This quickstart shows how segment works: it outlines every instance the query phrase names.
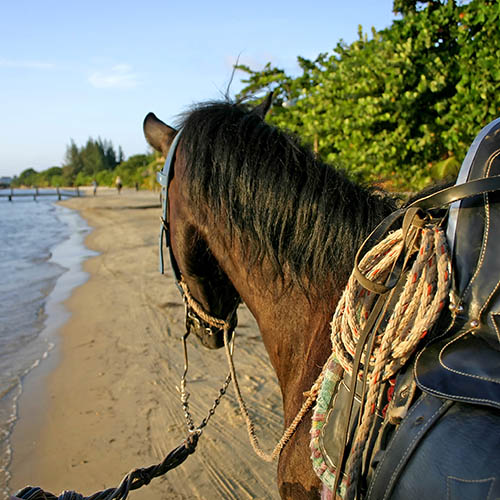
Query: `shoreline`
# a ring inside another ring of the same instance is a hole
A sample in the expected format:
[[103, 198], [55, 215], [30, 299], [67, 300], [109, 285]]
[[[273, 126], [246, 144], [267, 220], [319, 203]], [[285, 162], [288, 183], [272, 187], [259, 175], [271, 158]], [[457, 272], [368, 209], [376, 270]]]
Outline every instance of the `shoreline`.
[[[58, 242], [47, 248], [47, 257], [41, 257], [41, 267], [47, 265], [60, 270], [47, 287], [40, 290], [44, 298], [39, 314], [45, 318], [41, 320], [37, 335], [30, 337], [25, 349], [14, 350], [12, 362], [17, 359], [20, 365], [10, 365], [12, 381], [13, 385], [2, 394], [2, 417], [8, 417], [3, 422], [1, 447], [3, 455], [0, 467], [0, 500], [8, 497], [7, 487], [10, 480], [10, 464], [12, 453], [12, 448], [10, 440], [12, 431], [18, 420], [18, 403], [24, 392], [25, 381], [33, 371], [38, 372], [38, 378], [42, 379], [56, 364], [58, 353], [57, 330], [70, 318], [62, 303], [70, 296], [72, 290], [86, 281], [88, 275], [81, 270], [82, 261], [95, 253], [89, 251], [83, 244], [84, 235], [88, 234], [90, 229], [83, 218], [75, 211], [62, 206], [51, 204], [56, 213], [55, 217], [60, 226], [66, 228], [66, 235]], [[43, 402], [41, 395], [44, 387], [40, 387], [36, 393], [32, 391], [28, 400], [37, 402], [36, 406], [40, 408]], [[7, 374], [9, 369], [8, 361], [4, 366]], [[31, 273], [36, 275], [37, 269], [33, 267]], [[42, 271], [42, 276], [47, 276], [47, 271]], [[21, 254], [26, 250], [20, 250]]]
[[[54, 203], [59, 221], [68, 227], [68, 236], [51, 248], [49, 261], [60, 267], [64, 270], [55, 281], [54, 285], [47, 295], [43, 308], [44, 324], [38, 335], [38, 340], [47, 348], [20, 380], [20, 392], [16, 399], [15, 404], [17, 410], [13, 428], [7, 439], [7, 443], [12, 456], [12, 437], [16, 429], [23, 436], [16, 447], [15, 453], [26, 454], [36, 442], [46, 414], [48, 406], [46, 381], [48, 377], [56, 368], [60, 360], [59, 330], [69, 321], [71, 315], [65, 306], [65, 301], [70, 297], [74, 290], [85, 283], [89, 277], [88, 273], [83, 270], [85, 260], [98, 254], [86, 248], [84, 243], [85, 237], [91, 232], [91, 228], [81, 216], [79, 212], [63, 205]], [[8, 494], [11, 473], [12, 459], [5, 472], [7, 484], [0, 493]], [[24, 416], [20, 423], [19, 415], [21, 410]]]
[[[58, 355], [43, 363], [46, 376], [37, 371], [27, 376], [19, 405], [19, 420], [12, 434], [11, 491], [16, 491], [30, 483], [56, 494], [67, 488], [86, 495], [117, 485], [129, 470], [158, 463], [187, 436], [183, 414], [176, 387], [184, 366], [179, 338], [183, 331], [183, 306], [170, 272], [164, 277], [158, 271], [157, 252], [160, 208], [157, 193], [124, 190], [119, 197], [114, 190], [99, 189], [96, 197], [75, 198], [60, 203], [77, 211], [93, 230], [85, 239], [86, 247], [100, 254], [85, 260], [83, 267], [90, 277], [84, 284], [75, 288], [64, 304], [71, 317], [57, 332]], [[252, 451], [231, 387], [200, 440], [197, 451], [181, 466], [133, 493], [131, 497], [138, 500], [192, 498], [277, 499], [276, 466], [263, 463]], [[274, 443], [282, 429], [281, 399], [276, 381], [254, 322], [244, 308], [240, 313], [236, 359], [236, 368], [263, 444]], [[197, 422], [203, 418], [210, 407], [226, 374], [224, 353], [207, 351], [190, 338], [190, 369], [188, 380], [192, 411]]]

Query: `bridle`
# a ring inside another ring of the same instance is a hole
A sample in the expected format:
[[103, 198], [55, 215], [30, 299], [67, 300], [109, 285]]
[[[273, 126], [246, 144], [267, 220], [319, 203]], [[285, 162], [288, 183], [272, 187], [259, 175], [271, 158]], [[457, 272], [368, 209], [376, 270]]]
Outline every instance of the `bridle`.
[[[162, 170], [157, 173], [157, 179], [162, 187], [162, 222], [159, 241], [159, 255], [160, 273], [165, 274], [165, 267], [163, 249], [163, 244], [168, 247], [171, 267], [174, 273], [176, 283], [185, 304], [185, 332], [182, 339], [184, 358], [184, 369], [180, 384], [181, 401], [187, 426], [191, 434], [201, 435], [203, 429], [213, 415], [232, 378], [231, 371], [226, 377], [207, 415], [196, 427], [190, 412], [188, 400], [190, 395], [186, 388], [186, 383], [188, 367], [187, 339], [193, 327], [199, 330], [201, 328], [209, 338], [215, 338], [222, 329], [223, 335], [222, 342], [226, 344], [226, 348], [232, 357], [234, 345], [233, 331], [236, 325], [236, 311], [239, 304], [239, 299], [225, 320], [218, 318], [207, 312], [199, 302], [192, 296], [181, 272], [172, 249], [170, 234], [170, 223], [168, 189], [174, 173], [174, 162], [177, 149], [182, 133], [182, 127], [177, 133], [171, 145]], [[216, 341], [215, 344], [218, 348], [220, 342]]]
[[[163, 168], [157, 174], [157, 179], [162, 187], [162, 223], [160, 232], [159, 251], [160, 272], [164, 275], [165, 267], [163, 249], [164, 243], [169, 251], [170, 263], [175, 277], [176, 283], [185, 304], [186, 312], [186, 338], [193, 326], [197, 329], [203, 328], [207, 337], [211, 338], [216, 347], [222, 347], [221, 330], [228, 326], [232, 337], [236, 321], [236, 311], [239, 304], [239, 299], [226, 318], [219, 318], [206, 311], [203, 307], [192, 295], [183, 277], [173, 252], [170, 237], [170, 223], [168, 189], [174, 174], [174, 164], [176, 153], [182, 134], [182, 128], [176, 133], [169, 150]], [[206, 346], [212, 346], [201, 339]]]
[[[170, 147], [162, 170], [157, 173], [157, 179], [162, 187], [162, 207], [163, 211], [159, 245], [160, 271], [164, 275], [164, 266], [163, 243], [169, 250], [170, 260], [177, 284], [185, 303], [186, 315], [186, 332], [182, 338], [184, 354], [184, 370], [180, 384], [181, 400], [188, 429], [191, 433], [199, 436], [213, 414], [232, 379], [233, 381], [240, 410], [246, 422], [247, 430], [252, 447], [259, 457], [269, 462], [275, 460], [280, 454], [283, 448], [295, 432], [299, 424], [315, 402], [322, 380], [323, 371], [309, 391], [306, 398], [296, 416], [285, 431], [271, 453], [267, 453], [261, 448], [254, 430], [254, 426], [242, 397], [237, 379], [233, 361], [234, 338], [233, 333], [236, 322], [236, 312], [240, 299], [236, 302], [226, 319], [218, 318], [207, 312], [203, 307], [191, 294], [173, 253], [170, 237], [170, 227], [168, 189], [173, 176], [173, 169], [176, 152], [182, 133], [182, 127], [177, 133]], [[186, 389], [186, 379], [188, 368], [188, 360], [186, 340], [193, 325], [198, 326], [203, 325], [206, 334], [210, 337], [217, 336], [222, 329], [224, 347], [229, 367], [229, 372], [208, 414], [202, 421], [199, 426], [195, 427], [188, 405], [189, 393]]]
[[182, 277], [171, 247], [170, 237], [168, 191], [169, 186], [173, 176], [173, 165], [178, 144], [182, 133], [182, 129], [180, 129], [173, 140], [169, 150], [163, 167], [161, 171], [157, 172], [157, 180], [162, 187], [162, 223], [160, 235], [159, 249], [160, 265], [160, 271], [163, 275], [165, 271], [164, 263], [163, 248], [163, 241], [169, 250], [171, 266], [174, 272], [177, 283], [181, 282]]

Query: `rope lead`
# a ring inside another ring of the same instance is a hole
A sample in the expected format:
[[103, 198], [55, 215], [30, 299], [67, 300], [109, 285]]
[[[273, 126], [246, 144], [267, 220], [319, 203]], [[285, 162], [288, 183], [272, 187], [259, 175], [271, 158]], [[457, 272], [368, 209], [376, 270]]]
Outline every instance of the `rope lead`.
[[24, 488], [17, 493], [15, 498], [26, 500], [125, 500], [128, 496], [129, 492], [139, 488], [150, 483], [152, 479], [163, 475], [183, 463], [189, 455], [195, 451], [199, 437], [198, 433], [193, 433], [180, 445], [169, 453], [161, 463], [144, 468], [138, 468], [133, 470], [126, 475], [118, 487], [104, 490], [93, 494], [87, 497], [73, 491], [64, 491], [58, 496], [48, 492], [43, 491], [42, 488], [29, 486]]

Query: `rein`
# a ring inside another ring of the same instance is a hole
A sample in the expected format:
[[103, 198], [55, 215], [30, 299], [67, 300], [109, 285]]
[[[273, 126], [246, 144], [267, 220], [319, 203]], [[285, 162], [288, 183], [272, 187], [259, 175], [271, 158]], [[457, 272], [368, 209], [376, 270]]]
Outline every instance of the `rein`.
[[271, 462], [278, 458], [282, 450], [293, 435], [305, 415], [314, 404], [320, 388], [323, 376], [323, 371], [319, 376], [308, 393], [308, 397], [294, 419], [285, 431], [271, 453], [264, 452], [255, 433], [255, 428], [247, 409], [246, 405], [242, 397], [237, 379], [231, 351], [230, 351], [227, 331], [225, 328], [224, 335], [226, 356], [229, 364], [231, 374], [234, 381], [235, 390], [241, 413], [244, 416], [251, 445], [257, 455], [262, 459], [268, 462]]
[[[313, 405], [320, 389], [323, 378], [323, 371], [308, 392], [308, 396], [298, 413], [275, 446], [271, 453], [267, 453], [262, 449], [255, 432], [255, 427], [241, 393], [240, 387], [238, 382], [233, 358], [235, 335], [230, 340], [229, 335], [232, 326], [228, 320], [222, 320], [206, 312], [191, 294], [185, 282], [182, 278], [179, 283], [186, 305], [186, 309], [191, 308], [205, 322], [211, 326], [224, 329], [224, 344], [226, 357], [229, 368], [229, 372], [223, 385], [219, 391], [219, 395], [210, 410], [208, 415], [196, 429], [189, 411], [188, 404], [189, 393], [185, 390], [185, 385], [188, 363], [186, 340], [189, 335], [188, 331], [182, 338], [184, 348], [185, 368], [181, 383], [181, 399], [189, 431], [201, 434], [202, 429], [214, 413], [232, 378], [235, 391], [241, 414], [245, 419], [249, 439], [255, 453], [262, 459], [268, 462], [272, 462], [279, 457], [281, 451], [293, 435], [305, 415]], [[227, 317], [232, 318], [233, 311]]]
[[[307, 397], [299, 411], [270, 454], [264, 452], [257, 439], [255, 428], [243, 399], [237, 379], [233, 358], [234, 346], [234, 334], [230, 340], [230, 332], [232, 328], [231, 320], [234, 316], [238, 306], [238, 302], [225, 320], [216, 317], [207, 312], [196, 299], [192, 296], [180, 270], [172, 250], [170, 239], [170, 226], [168, 188], [173, 177], [173, 168], [176, 152], [182, 133], [181, 128], [174, 138], [167, 155], [163, 169], [157, 175], [158, 182], [162, 185], [163, 211], [162, 223], [160, 235], [160, 271], [164, 273], [163, 243], [165, 243], [169, 251], [171, 265], [178, 286], [186, 306], [186, 332], [182, 338], [184, 357], [184, 371], [180, 385], [181, 401], [189, 433], [194, 433], [199, 436], [213, 414], [232, 379], [234, 383], [237, 400], [242, 414], [245, 419], [250, 442], [256, 454], [265, 461], [272, 462], [279, 456], [282, 449], [290, 439], [305, 415], [311, 408], [316, 400], [323, 378], [323, 371], [308, 392]], [[186, 340], [189, 335], [188, 319], [196, 321], [202, 320], [205, 324], [209, 336], [213, 333], [211, 328], [222, 329], [224, 334], [224, 343], [229, 372], [208, 414], [196, 428], [189, 409], [188, 402], [190, 395], [186, 388], [186, 380], [188, 368], [188, 357]]]
[[[187, 390], [186, 383], [189, 364], [187, 346], [187, 338], [190, 333], [186, 326], [186, 332], [182, 338], [184, 358], [184, 369], [180, 384], [181, 401], [187, 426], [190, 433], [194, 433], [200, 436], [203, 429], [214, 414], [216, 409], [219, 404], [222, 397], [226, 392], [232, 377], [231, 371], [228, 374], [224, 382], [219, 390], [219, 393], [214, 402], [207, 415], [196, 428], [193, 419], [191, 415], [188, 401], [191, 394]], [[181, 289], [186, 308], [186, 325], [191, 308], [205, 323], [218, 329], [223, 328], [225, 333], [224, 337], [226, 340], [226, 333], [231, 329], [230, 318], [234, 315], [234, 310], [228, 315], [229, 320], [222, 320], [206, 312], [191, 294], [184, 280], [182, 279], [178, 283], [180, 289]], [[234, 348], [234, 335], [232, 340], [227, 342], [230, 354], [232, 355]]]

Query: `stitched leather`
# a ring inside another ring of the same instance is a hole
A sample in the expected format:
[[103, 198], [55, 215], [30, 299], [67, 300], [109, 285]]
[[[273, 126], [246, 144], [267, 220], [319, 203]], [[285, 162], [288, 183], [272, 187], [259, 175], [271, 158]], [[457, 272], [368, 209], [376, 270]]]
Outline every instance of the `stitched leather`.
[[[458, 298], [455, 318], [446, 336], [432, 343], [418, 356], [415, 373], [417, 384], [422, 390], [435, 395], [500, 408], [500, 341], [498, 316], [500, 312], [500, 192], [492, 192], [462, 200], [454, 215], [455, 221], [454, 240], [449, 243], [453, 247], [452, 262], [454, 273], [454, 294]], [[479, 141], [474, 144], [474, 154], [468, 156], [466, 181], [486, 181], [500, 175], [500, 119], [490, 125]]]
[[410, 410], [408, 416], [398, 428], [376, 471], [365, 500], [405, 500], [419, 498], [430, 500], [448, 499], [453, 500], [493, 500], [500, 497], [500, 436], [497, 430], [500, 426], [500, 412], [479, 406], [454, 402], [423, 394]]
[[396, 431], [375, 472], [367, 493], [367, 500], [382, 499], [390, 498], [395, 485], [411, 455], [430, 428], [439, 418], [451, 406], [452, 402], [423, 394], [411, 408], [408, 414]]

